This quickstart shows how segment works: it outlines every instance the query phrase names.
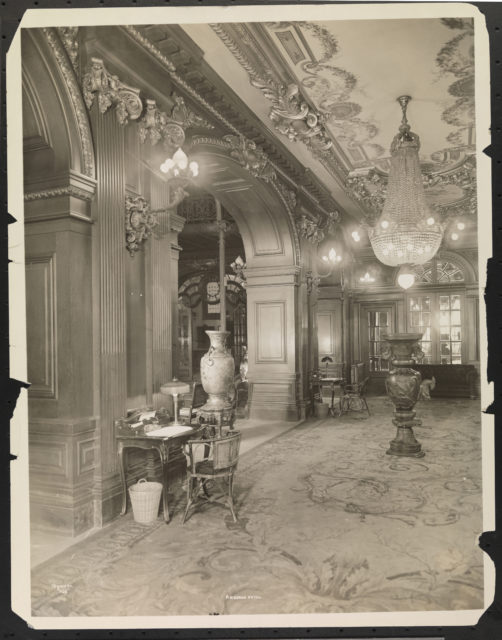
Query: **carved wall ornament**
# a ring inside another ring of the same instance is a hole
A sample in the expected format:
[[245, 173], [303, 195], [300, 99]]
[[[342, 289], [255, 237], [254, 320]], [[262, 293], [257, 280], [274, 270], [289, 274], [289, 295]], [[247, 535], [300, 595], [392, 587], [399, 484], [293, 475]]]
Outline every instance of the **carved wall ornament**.
[[314, 244], [318, 244], [325, 238], [325, 231], [321, 228], [317, 219], [314, 219], [304, 214], [299, 217], [296, 221], [296, 227], [298, 232], [301, 237]]
[[185, 129], [192, 127], [197, 127], [209, 129], [214, 129], [214, 126], [204, 118], [196, 113], [186, 105], [184, 99], [176, 94], [173, 94], [175, 104], [174, 105], [171, 112], [171, 119]]
[[317, 295], [319, 292], [319, 286], [322, 279], [318, 276], [314, 276], [312, 271], [308, 270], [306, 273], [306, 281], [305, 279], [307, 289], [307, 293]]
[[285, 183], [279, 180], [276, 180], [276, 184], [284, 199], [287, 203], [288, 206], [292, 212], [295, 210], [298, 201], [296, 191], [287, 187]]
[[126, 247], [132, 258], [147, 238], [151, 235], [152, 231], [158, 224], [156, 215], [150, 211], [147, 201], [142, 196], [126, 196], [126, 200], [125, 204], [126, 208], [125, 220], [126, 240]]
[[69, 93], [73, 105], [78, 127], [78, 134], [81, 142], [83, 161], [82, 172], [87, 176], [95, 178], [95, 163], [94, 150], [89, 120], [80, 88], [74, 69], [68, 60], [68, 56], [55, 29], [49, 28], [43, 28], [44, 34], [53, 52]]
[[250, 172], [253, 177], [260, 178], [266, 181], [270, 181], [276, 179], [276, 172], [270, 163], [267, 155], [252, 141], [247, 139], [243, 136], [227, 135], [222, 139], [230, 145], [230, 155], [239, 162], [240, 165]]
[[70, 27], [57, 27], [57, 30], [69, 58], [76, 73], [78, 73], [78, 67], [79, 49], [78, 38], [79, 26], [72, 26]]
[[114, 105], [118, 122], [122, 125], [126, 124], [130, 120], [136, 120], [141, 114], [143, 109], [143, 105], [139, 95], [139, 89], [130, 87], [121, 82], [118, 77], [109, 73], [106, 69], [102, 60], [94, 57], [91, 60], [91, 69], [84, 75], [83, 82], [83, 89], [84, 99], [89, 110], [93, 105], [95, 94], [97, 94], [98, 106], [100, 113], [103, 114]]

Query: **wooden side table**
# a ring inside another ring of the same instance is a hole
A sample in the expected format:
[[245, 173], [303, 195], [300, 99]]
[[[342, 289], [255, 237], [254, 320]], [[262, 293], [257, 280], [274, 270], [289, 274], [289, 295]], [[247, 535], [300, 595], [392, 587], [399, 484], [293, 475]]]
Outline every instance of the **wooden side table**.
[[185, 442], [197, 435], [197, 429], [193, 429], [192, 431], [174, 436], [164, 437], [149, 436], [143, 434], [117, 435], [119, 465], [122, 485], [122, 502], [121, 515], [125, 515], [127, 508], [127, 489], [126, 474], [124, 462], [124, 454], [127, 449], [136, 448], [146, 450], [154, 450], [159, 453], [162, 469], [163, 501], [163, 513], [165, 522], [169, 523], [168, 494], [168, 478], [167, 474], [170, 458], [174, 452], [180, 451]]

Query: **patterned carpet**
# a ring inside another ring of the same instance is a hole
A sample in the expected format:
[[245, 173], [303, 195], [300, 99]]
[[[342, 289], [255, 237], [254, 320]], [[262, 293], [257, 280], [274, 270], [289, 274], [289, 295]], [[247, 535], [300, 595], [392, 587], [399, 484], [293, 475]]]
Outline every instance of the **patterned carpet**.
[[32, 609], [36, 616], [95, 616], [361, 612], [478, 609], [483, 608], [483, 557], [476, 540], [482, 531], [480, 417], [479, 401], [459, 400], [421, 402], [417, 408], [424, 425], [415, 431], [427, 455], [423, 459], [399, 458], [384, 455], [395, 430], [390, 421], [391, 404], [385, 398], [370, 398], [371, 418], [362, 420], [360, 415], [309, 422], [243, 455], [236, 475], [235, 490], [239, 522], [235, 525], [226, 509], [211, 504], [197, 512], [182, 526], [183, 495], [174, 507], [173, 520], [166, 527], [160, 518], [151, 526], [137, 525], [129, 514], [91, 538], [35, 569], [32, 576]]

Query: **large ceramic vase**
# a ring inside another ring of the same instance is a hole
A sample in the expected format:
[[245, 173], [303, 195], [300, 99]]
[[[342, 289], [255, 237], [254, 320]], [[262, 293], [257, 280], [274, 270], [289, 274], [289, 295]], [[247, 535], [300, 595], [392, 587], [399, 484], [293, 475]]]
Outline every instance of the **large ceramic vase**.
[[423, 353], [418, 342], [423, 335], [419, 333], [396, 333], [385, 336], [381, 351], [382, 357], [389, 360], [390, 366], [388, 375], [385, 382], [388, 396], [395, 406], [393, 423], [397, 428], [397, 434], [386, 453], [390, 455], [414, 457], [421, 457], [425, 455], [421, 448], [421, 444], [416, 440], [413, 430], [413, 426], [420, 425], [420, 421], [416, 420], [414, 407], [420, 395], [421, 374], [412, 368], [416, 361], [423, 357]]
[[202, 356], [200, 365], [201, 381], [204, 389], [209, 396], [207, 401], [200, 411], [220, 411], [230, 408], [229, 393], [234, 381], [234, 360], [226, 345], [226, 341], [229, 334], [228, 331], [207, 330], [206, 333], [210, 340], [210, 346], [208, 352]]

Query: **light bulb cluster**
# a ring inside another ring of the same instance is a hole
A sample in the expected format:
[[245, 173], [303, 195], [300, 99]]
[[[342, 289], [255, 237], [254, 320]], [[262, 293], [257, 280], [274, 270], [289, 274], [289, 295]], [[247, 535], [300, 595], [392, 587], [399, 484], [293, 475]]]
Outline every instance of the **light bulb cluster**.
[[197, 161], [189, 161], [187, 156], [180, 147], [171, 158], [167, 158], [160, 167], [161, 171], [166, 174], [170, 174], [174, 177], [178, 177], [193, 178], [198, 176], [199, 172], [199, 167]]
[[[457, 221], [455, 225], [455, 228], [459, 231], [463, 231], [465, 228], [465, 223], [461, 221]], [[460, 237], [459, 233], [456, 232], [458, 231], [453, 231], [450, 236], [450, 237], [453, 241], [457, 241]]]
[[321, 259], [324, 261], [322, 262], [334, 264], [333, 265], [342, 260], [342, 256], [338, 254], [334, 248], [330, 248], [330, 249], [327, 255], [323, 255]]
[[373, 283], [375, 280], [375, 278], [371, 276], [370, 276], [369, 272], [366, 272], [365, 275], [360, 277], [359, 279], [361, 283]]

